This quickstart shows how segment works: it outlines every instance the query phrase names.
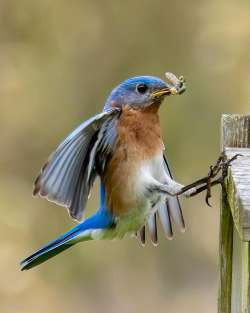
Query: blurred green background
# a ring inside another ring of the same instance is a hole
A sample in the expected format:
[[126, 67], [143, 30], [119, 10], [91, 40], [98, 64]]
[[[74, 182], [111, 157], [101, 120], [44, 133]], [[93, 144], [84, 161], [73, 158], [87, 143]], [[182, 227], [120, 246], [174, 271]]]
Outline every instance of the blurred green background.
[[[133, 75], [152, 75], [164, 78], [165, 70], [185, 76], [189, 88], [183, 96], [168, 98], [160, 110], [163, 132], [168, 154], [176, 179], [185, 184], [207, 173], [208, 167], [217, 157], [219, 152], [220, 120], [222, 112], [249, 113], [250, 22], [250, 0], [234, 1], [227, 0], [195, 1], [147, 1], [37, 0], [1, 0], [0, 5], [0, 122], [1, 141], [0, 172], [0, 276], [0, 309], [2, 313], [23, 312], [110, 312], [189, 312], [215, 312], [217, 299], [218, 268], [219, 190], [214, 193], [212, 209], [205, 205], [204, 195], [182, 202], [188, 231], [184, 234], [177, 233], [173, 241], [169, 242], [162, 238], [157, 249], [148, 244], [144, 249], [133, 239], [108, 242], [92, 242], [79, 245], [31, 271], [20, 273], [18, 262], [42, 244], [62, 233], [73, 225], [65, 209], [41, 199], [31, 197], [33, 180], [50, 153], [69, 132], [84, 120], [102, 109], [103, 104], [111, 89], [121, 81]], [[87, 206], [92, 210], [98, 207], [96, 188]]]

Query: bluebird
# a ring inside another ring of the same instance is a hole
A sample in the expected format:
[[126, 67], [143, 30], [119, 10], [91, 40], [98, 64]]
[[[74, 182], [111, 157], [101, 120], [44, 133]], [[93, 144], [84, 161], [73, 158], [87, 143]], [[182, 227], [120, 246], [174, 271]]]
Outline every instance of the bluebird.
[[[165, 97], [172, 94], [181, 94], [185, 89], [183, 78], [177, 79], [172, 73], [167, 73], [167, 82], [153, 76], [142, 76], [134, 77], [124, 81], [113, 90], [105, 103], [103, 111], [84, 122], [69, 135], [58, 147], [43, 167], [34, 184], [33, 194], [38, 195], [67, 208], [71, 217], [81, 222], [61, 236], [45, 245], [21, 262], [21, 269], [26, 270], [42, 263], [79, 242], [90, 240], [122, 238], [126, 235], [137, 236], [141, 243], [145, 244], [145, 225], [148, 225], [149, 232], [153, 243], [157, 245], [157, 215], [161, 223], [166, 237], [171, 239], [173, 235], [172, 226], [173, 221], [181, 231], [185, 231], [185, 226], [182, 212], [177, 195], [181, 193], [183, 185], [173, 180], [167, 160], [164, 154], [164, 145], [162, 140], [158, 110]], [[90, 192], [94, 182], [98, 177], [100, 186], [100, 207], [90, 218], [82, 219]], [[193, 190], [184, 192], [187, 197]]]

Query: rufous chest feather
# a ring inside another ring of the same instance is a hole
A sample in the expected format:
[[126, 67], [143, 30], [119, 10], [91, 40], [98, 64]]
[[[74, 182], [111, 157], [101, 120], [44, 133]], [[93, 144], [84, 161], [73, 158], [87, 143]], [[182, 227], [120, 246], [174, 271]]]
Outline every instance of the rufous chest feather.
[[164, 148], [161, 137], [159, 118], [156, 111], [148, 110], [140, 111], [125, 107], [120, 117], [117, 127], [117, 139], [114, 153], [107, 165], [104, 179], [105, 187], [107, 191], [109, 209], [114, 212], [126, 212], [138, 199], [138, 195], [135, 191], [138, 182], [138, 175], [142, 166], [155, 159], [156, 156], [161, 155]]
[[122, 112], [119, 122], [118, 127], [118, 138], [117, 147], [123, 147], [123, 151], [128, 153], [123, 156], [128, 158], [130, 153], [132, 158], [139, 159], [149, 159], [155, 156], [159, 151], [164, 149], [164, 148], [161, 136], [161, 132], [160, 128], [159, 117], [156, 110], [151, 109], [143, 110], [135, 110], [128, 107], [125, 107]]

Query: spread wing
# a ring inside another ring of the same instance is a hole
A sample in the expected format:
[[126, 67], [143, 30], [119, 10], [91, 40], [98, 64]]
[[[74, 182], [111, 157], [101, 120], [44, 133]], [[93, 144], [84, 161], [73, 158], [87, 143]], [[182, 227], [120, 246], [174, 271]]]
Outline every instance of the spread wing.
[[102, 143], [103, 155], [103, 160], [109, 151], [108, 141], [103, 142], [103, 136], [107, 131], [109, 122], [116, 120], [120, 113], [119, 109], [115, 108], [96, 115], [86, 121], [77, 128], [60, 144], [56, 150], [50, 157], [48, 161], [43, 167], [35, 182], [33, 194], [38, 194], [42, 197], [44, 197], [51, 201], [68, 208], [70, 216], [78, 220], [82, 218], [83, 213], [91, 187], [98, 173], [98, 169], [96, 166], [96, 154], [99, 148], [99, 144]]
[[[185, 231], [185, 224], [183, 216], [178, 197], [168, 196], [166, 202], [162, 201], [157, 204], [157, 208], [156, 212], [148, 219], [148, 227], [150, 236], [152, 243], [156, 245], [158, 243], [157, 226], [157, 214], [160, 221], [165, 235], [168, 239], [172, 239], [173, 235], [172, 226], [173, 221], [181, 231]], [[142, 244], [145, 244], [145, 224], [138, 234], [138, 238]], [[173, 178], [166, 158], [164, 155], [164, 168], [166, 172], [169, 177]]]

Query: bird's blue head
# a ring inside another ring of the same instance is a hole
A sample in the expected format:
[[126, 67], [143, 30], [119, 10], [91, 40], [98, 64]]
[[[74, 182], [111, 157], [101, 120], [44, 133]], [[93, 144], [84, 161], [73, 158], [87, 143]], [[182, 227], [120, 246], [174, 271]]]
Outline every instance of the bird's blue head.
[[172, 74], [174, 78], [172, 81], [166, 82], [157, 77], [147, 76], [141, 76], [130, 78], [124, 81], [119, 85], [113, 89], [105, 104], [104, 109], [105, 111], [111, 107], [121, 107], [125, 105], [128, 105], [134, 108], [145, 108], [150, 106], [156, 103], [160, 104], [166, 95], [177, 94], [183, 92], [183, 83], [179, 80]]

